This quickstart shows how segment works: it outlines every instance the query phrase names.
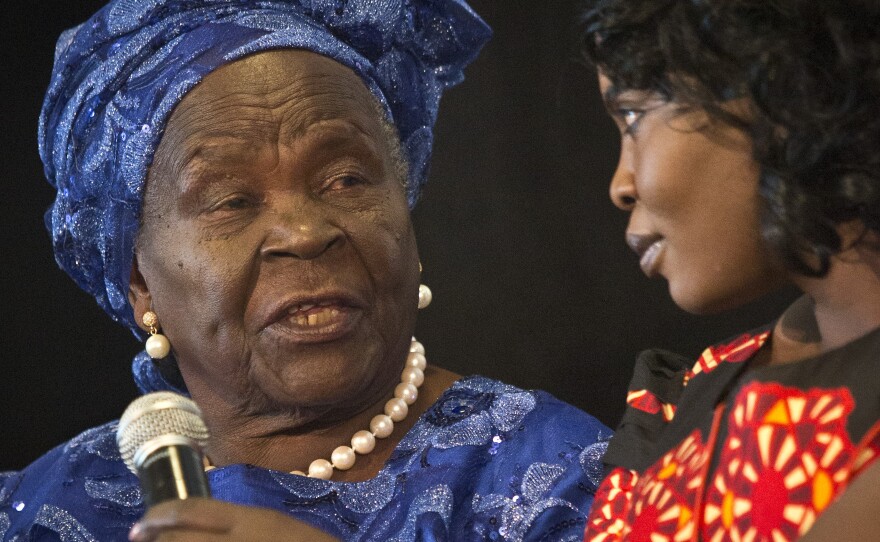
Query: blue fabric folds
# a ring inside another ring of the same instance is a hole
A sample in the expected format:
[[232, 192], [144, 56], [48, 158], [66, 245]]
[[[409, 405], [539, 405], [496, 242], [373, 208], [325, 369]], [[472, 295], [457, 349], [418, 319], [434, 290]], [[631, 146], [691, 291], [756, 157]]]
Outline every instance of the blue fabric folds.
[[[245, 465], [233, 465], [209, 471], [213, 497], [235, 503], [272, 508], [319, 527], [344, 540], [365, 542], [468, 541], [520, 542], [524, 541], [581, 542], [587, 513], [602, 476], [602, 458], [611, 432], [595, 419], [545, 393], [523, 390], [481, 377], [462, 379], [447, 390], [404, 437], [378, 475], [370, 480], [352, 483], [319, 480]], [[85, 432], [20, 472], [0, 473], [0, 540], [124, 541], [131, 526], [144, 512], [138, 481], [124, 465], [115, 442], [115, 421]]]
[[444, 89], [463, 80], [463, 67], [473, 60], [491, 31], [463, 0], [113, 0], [82, 25], [64, 33], [58, 41], [51, 82], [44, 102], [39, 125], [40, 153], [49, 182], [58, 189], [56, 199], [46, 216], [58, 264], [116, 320], [140, 335], [127, 300], [129, 275], [147, 171], [171, 111], [186, 92], [217, 67], [254, 52], [282, 48], [306, 49], [329, 57], [353, 69], [382, 103], [398, 130], [409, 165], [408, 203], [413, 206], [425, 181], [439, 99]]

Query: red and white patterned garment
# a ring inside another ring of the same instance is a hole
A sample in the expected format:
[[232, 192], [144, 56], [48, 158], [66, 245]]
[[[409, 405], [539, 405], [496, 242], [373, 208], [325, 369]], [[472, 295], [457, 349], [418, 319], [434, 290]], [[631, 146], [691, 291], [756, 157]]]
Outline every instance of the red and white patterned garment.
[[880, 329], [837, 350], [816, 357], [789, 364], [750, 368], [748, 363], [771, 336], [768, 329], [742, 336], [724, 345], [707, 349], [693, 367], [688, 369], [682, 358], [664, 351], [647, 351], [640, 356], [628, 397], [628, 409], [604, 459], [612, 469], [598, 491], [587, 524], [585, 542], [745, 541], [792, 541], [804, 534], [832, 501], [843, 492], [848, 484], [880, 455]]

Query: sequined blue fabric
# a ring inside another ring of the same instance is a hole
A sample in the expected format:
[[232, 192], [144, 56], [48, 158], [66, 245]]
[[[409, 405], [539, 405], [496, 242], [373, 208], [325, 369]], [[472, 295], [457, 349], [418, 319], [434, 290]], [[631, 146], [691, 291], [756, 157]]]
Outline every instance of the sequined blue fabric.
[[[451, 386], [404, 437], [379, 475], [368, 481], [351, 483], [317, 480], [244, 465], [234, 465], [210, 471], [209, 479], [215, 498], [243, 504], [273, 508], [324, 529], [343, 540], [385, 542], [446, 541], [581, 541], [587, 513], [602, 472], [601, 458], [611, 432], [595, 419], [543, 392], [526, 391], [481, 377], [468, 377]], [[114, 440], [116, 422], [90, 430], [49, 453], [23, 471], [0, 474], [0, 540], [125, 541], [128, 530], [144, 511], [137, 479], [124, 467]]]
[[217, 67], [254, 52], [280, 48], [306, 49], [330, 57], [354, 70], [383, 105], [398, 130], [410, 170], [408, 197], [413, 206], [425, 181], [432, 142], [432, 131], [442, 90], [463, 80], [463, 68], [474, 58], [491, 33], [486, 24], [461, 0], [113, 0], [86, 22], [64, 33], [58, 41], [52, 76], [39, 122], [40, 153], [49, 182], [57, 188], [57, 198], [45, 217], [59, 265], [115, 319], [139, 334], [127, 299], [128, 283], [146, 173], [170, 112], [186, 92]]

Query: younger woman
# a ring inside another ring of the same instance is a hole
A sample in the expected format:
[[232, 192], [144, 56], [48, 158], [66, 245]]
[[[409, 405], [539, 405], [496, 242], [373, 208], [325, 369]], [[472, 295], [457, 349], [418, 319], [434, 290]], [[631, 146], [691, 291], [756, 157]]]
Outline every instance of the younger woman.
[[880, 539], [880, 462], [880, 275], [880, 37], [880, 3], [855, 0], [824, 2], [809, 0], [598, 0], [587, 15], [586, 53], [597, 66], [604, 100], [622, 135], [620, 160], [609, 189], [613, 203], [630, 214], [626, 237], [646, 275], [666, 278], [673, 301], [691, 313], [719, 312], [747, 302], [790, 282], [805, 293], [777, 321], [707, 349], [695, 363], [664, 352], [645, 352], [638, 361], [628, 397], [628, 411], [604, 458], [609, 471], [588, 519], [586, 540], [745, 540]]

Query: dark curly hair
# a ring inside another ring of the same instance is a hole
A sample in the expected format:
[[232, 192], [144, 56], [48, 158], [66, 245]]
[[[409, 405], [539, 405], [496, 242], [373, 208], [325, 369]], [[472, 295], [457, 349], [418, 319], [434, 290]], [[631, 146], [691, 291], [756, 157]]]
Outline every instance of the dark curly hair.
[[[825, 276], [831, 256], [844, 248], [835, 226], [858, 218], [867, 229], [880, 234], [880, 0], [594, 0], [585, 15], [583, 48], [587, 57], [619, 88], [654, 91], [681, 104], [705, 109], [711, 116], [747, 131], [754, 143], [754, 155], [762, 170], [760, 193], [764, 201], [762, 223], [764, 236], [792, 270], [811, 276]], [[748, 118], [736, 117], [720, 107], [727, 99], [748, 97], [753, 107]]]

